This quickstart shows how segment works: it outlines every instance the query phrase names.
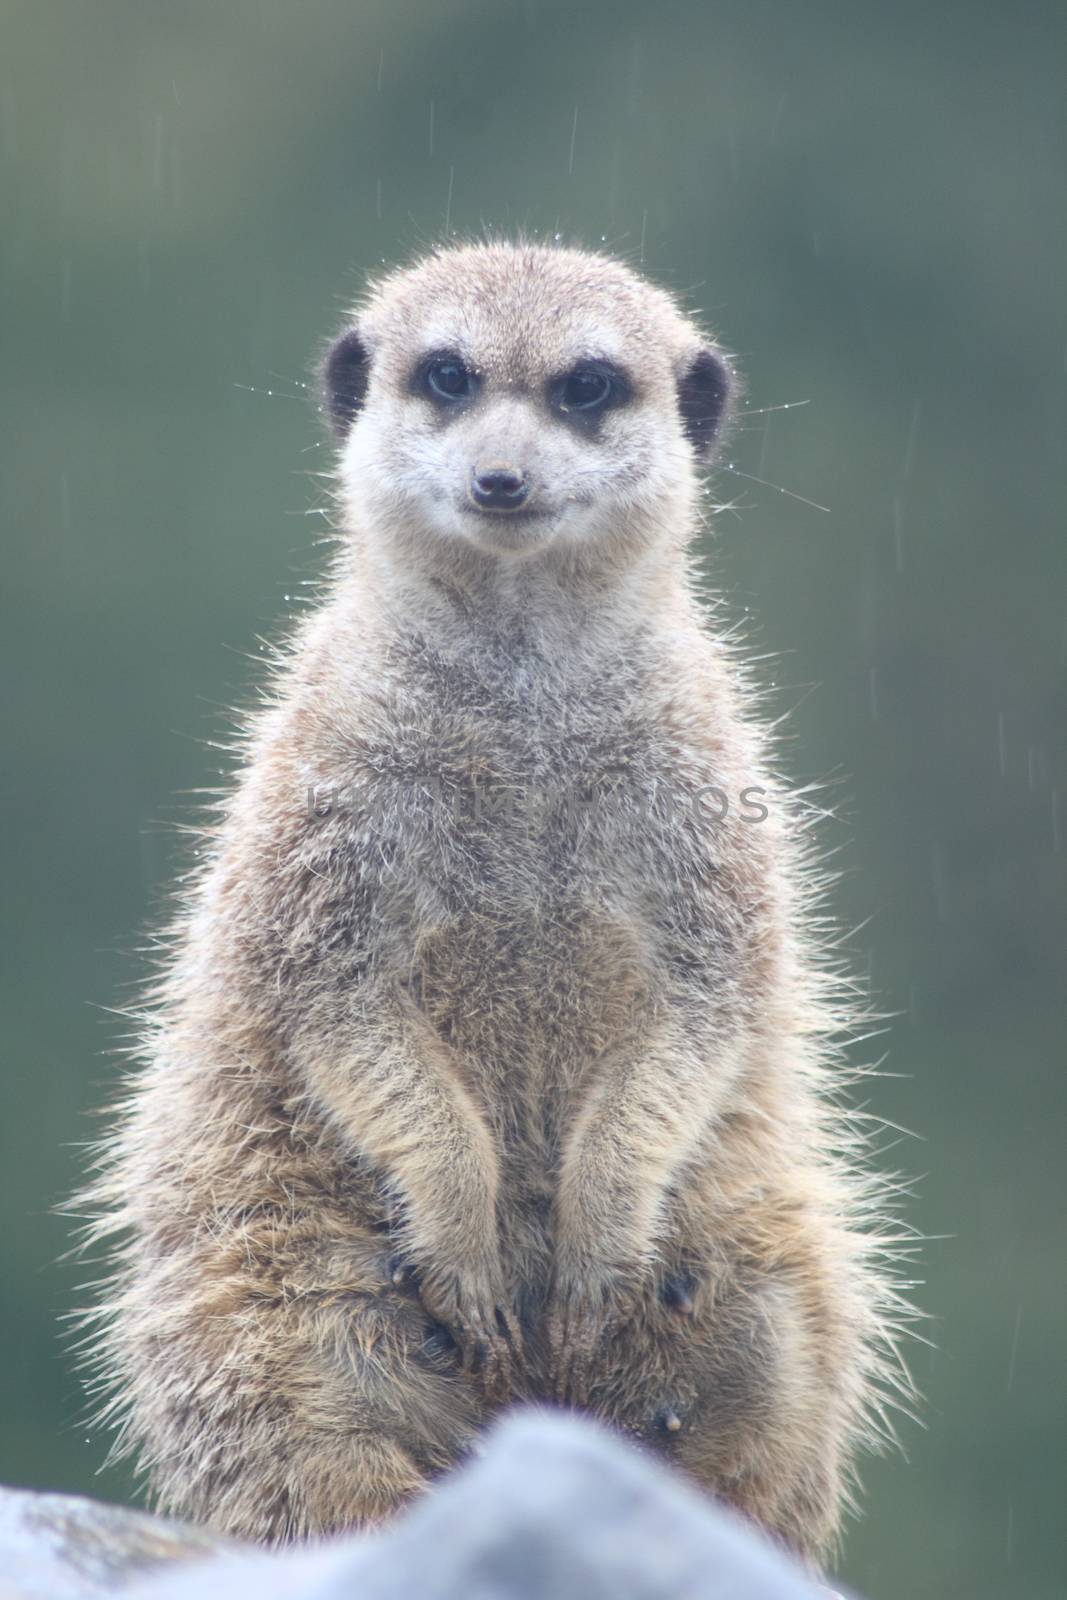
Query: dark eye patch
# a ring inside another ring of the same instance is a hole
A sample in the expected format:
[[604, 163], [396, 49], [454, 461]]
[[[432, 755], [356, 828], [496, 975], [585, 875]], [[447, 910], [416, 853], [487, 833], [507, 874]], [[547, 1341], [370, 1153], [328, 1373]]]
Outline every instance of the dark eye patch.
[[624, 404], [631, 398], [632, 389], [624, 373], [613, 363], [598, 358], [577, 361], [569, 371], [553, 380], [549, 386], [549, 398], [553, 409], [575, 422], [593, 423], [608, 410]]
[[479, 376], [456, 350], [439, 350], [428, 354], [419, 363], [413, 374], [411, 384], [412, 392], [429, 399], [439, 406], [446, 407], [471, 398], [479, 386]]
[[587, 410], [606, 403], [612, 392], [612, 379], [600, 370], [578, 368], [564, 380], [560, 398], [562, 408], [568, 410]]

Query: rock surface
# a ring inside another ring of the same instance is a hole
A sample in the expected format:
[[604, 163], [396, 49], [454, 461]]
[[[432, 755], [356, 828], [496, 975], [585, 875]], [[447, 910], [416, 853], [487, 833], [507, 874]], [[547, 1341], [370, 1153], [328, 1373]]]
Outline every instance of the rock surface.
[[143, 1513], [79, 1497], [0, 1488], [0, 1600], [89, 1600], [119, 1593], [149, 1572], [182, 1561], [202, 1559], [237, 1547], [196, 1527], [174, 1523]]
[[811, 1600], [826, 1592], [729, 1513], [711, 1504], [647, 1457], [588, 1423], [567, 1417], [529, 1412], [506, 1419], [490, 1437], [483, 1457], [448, 1479], [382, 1533], [338, 1539], [278, 1554], [228, 1545], [199, 1530], [81, 1499], [12, 1491], [0, 1492], [0, 1600], [91, 1600], [102, 1594], [121, 1594], [125, 1600], [558, 1600]]

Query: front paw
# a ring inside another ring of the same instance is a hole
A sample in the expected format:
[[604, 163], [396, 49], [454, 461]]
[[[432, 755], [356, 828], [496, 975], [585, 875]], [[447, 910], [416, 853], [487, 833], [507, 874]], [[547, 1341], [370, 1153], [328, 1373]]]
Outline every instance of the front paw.
[[624, 1273], [610, 1274], [600, 1268], [558, 1278], [549, 1313], [547, 1327], [550, 1364], [550, 1382], [556, 1398], [562, 1405], [588, 1406], [597, 1357], [632, 1311], [636, 1298], [635, 1285], [631, 1276]]
[[490, 1402], [498, 1404], [509, 1399], [523, 1351], [520, 1325], [513, 1311], [499, 1270], [468, 1265], [461, 1269], [428, 1262], [401, 1269], [412, 1273], [419, 1297], [429, 1317], [446, 1328], [460, 1351], [461, 1370], [477, 1378]]

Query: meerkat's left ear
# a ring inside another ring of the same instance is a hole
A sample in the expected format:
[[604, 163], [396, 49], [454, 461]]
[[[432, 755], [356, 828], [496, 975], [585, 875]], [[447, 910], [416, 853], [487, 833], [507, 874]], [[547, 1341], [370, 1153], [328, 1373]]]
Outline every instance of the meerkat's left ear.
[[700, 459], [707, 459], [721, 433], [729, 411], [733, 387], [732, 372], [721, 353], [706, 346], [689, 359], [678, 380], [679, 407], [686, 434]]
[[340, 439], [344, 437], [362, 406], [366, 393], [369, 376], [370, 362], [365, 343], [358, 330], [351, 329], [339, 337], [328, 350], [321, 366], [321, 379], [324, 407], [330, 418], [335, 432]]

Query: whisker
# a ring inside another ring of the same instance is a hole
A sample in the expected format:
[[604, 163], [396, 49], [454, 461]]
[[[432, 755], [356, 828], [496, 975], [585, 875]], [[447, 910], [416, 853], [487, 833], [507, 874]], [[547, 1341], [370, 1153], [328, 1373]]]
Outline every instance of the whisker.
[[263, 395], [273, 398], [283, 398], [305, 404], [306, 400], [305, 396], [288, 394], [272, 388], [263, 389], [236, 381], [233, 386], [237, 388], [251, 393]]
[[759, 415], [796, 408], [810, 404], [810, 398], [799, 401], [779, 404], [758, 408], [747, 409], [736, 412], [735, 416], [744, 416]]
[[732, 472], [736, 475], [771, 489], [775, 492], [794, 499], [811, 507], [827, 514], [831, 514], [829, 508], [793, 491], [774, 484], [762, 478], [743, 472], [732, 464], [727, 463], [725, 469]]

